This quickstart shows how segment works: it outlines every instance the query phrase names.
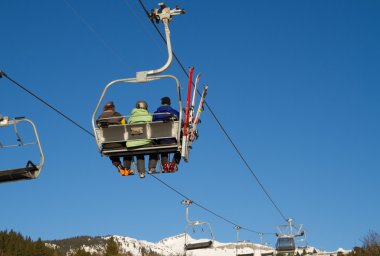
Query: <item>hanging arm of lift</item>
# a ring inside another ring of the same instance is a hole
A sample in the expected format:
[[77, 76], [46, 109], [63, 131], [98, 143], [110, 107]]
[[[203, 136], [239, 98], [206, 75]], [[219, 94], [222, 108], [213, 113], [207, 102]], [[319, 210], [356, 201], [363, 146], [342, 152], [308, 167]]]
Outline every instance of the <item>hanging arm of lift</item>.
[[206, 222], [200, 221], [191, 221], [189, 218], [189, 207], [193, 202], [192, 200], [188, 199], [184, 200], [181, 203], [185, 204], [186, 208], [186, 221], [188, 226], [196, 226], [207, 225], [208, 228], [210, 233], [211, 239], [213, 241], [215, 240], [214, 235], [210, 224]]
[[161, 68], [153, 70], [137, 72], [136, 76], [137, 80], [143, 82], [147, 80], [147, 76], [157, 74], [162, 72], [166, 70], [170, 65], [172, 61], [173, 57], [171, 41], [170, 36], [169, 23], [173, 17], [177, 15], [184, 14], [185, 12], [186, 11], [177, 7], [173, 9], [169, 8], [171, 7], [166, 7], [164, 3], [160, 3], [160, 9], [153, 9], [149, 15], [149, 17], [152, 21], [153, 19], [158, 23], [159, 23], [160, 19], [164, 25], [165, 31], [166, 41], [168, 54], [168, 58], [167, 61]]
[[185, 204], [186, 208], [186, 222], [188, 225], [192, 223], [193, 222], [189, 220], [189, 207], [192, 202], [190, 199], [185, 199], [187, 200], [183, 200], [182, 203]]

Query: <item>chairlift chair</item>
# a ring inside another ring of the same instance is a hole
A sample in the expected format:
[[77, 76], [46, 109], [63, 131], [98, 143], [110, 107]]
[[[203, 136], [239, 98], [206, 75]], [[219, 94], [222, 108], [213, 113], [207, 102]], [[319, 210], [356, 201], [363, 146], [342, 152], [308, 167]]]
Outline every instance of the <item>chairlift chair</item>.
[[238, 245], [241, 244], [245, 243], [248, 241], [246, 240], [240, 240], [240, 231], [241, 227], [240, 226], [236, 226], [235, 229], [237, 232], [237, 241], [236, 252], [236, 256], [254, 256], [254, 252], [250, 253], [239, 253], [239, 250]]
[[[30, 145], [37, 144], [39, 150], [40, 160], [38, 164], [32, 162], [31, 160], [27, 161], [26, 166], [24, 167], [14, 169], [0, 170], [0, 183], [15, 181], [34, 179], [38, 177], [40, 173], [44, 163], [44, 156], [40, 142], [35, 124], [31, 120], [21, 117], [10, 119], [6, 116], [0, 116], [0, 128], [4, 128], [6, 127], [13, 126], [15, 134], [17, 138], [18, 144], [4, 145], [0, 142], [0, 148], [4, 149], [7, 148], [13, 148], [22, 147]], [[32, 126], [36, 142], [31, 142], [25, 143], [22, 139], [16, 125], [23, 122], [27, 123]]]
[[[179, 109], [182, 110], [182, 104], [179, 80], [175, 76], [169, 75], [156, 75], [166, 70], [170, 66], [173, 57], [171, 44], [169, 27], [168, 25], [173, 16], [185, 13], [180, 8], [171, 9], [160, 3], [161, 10], [152, 10], [151, 19], [161, 20], [164, 25], [167, 44], [168, 56], [168, 60], [161, 68], [154, 70], [137, 72], [135, 77], [115, 80], [106, 85], [97, 104], [92, 116], [92, 124], [98, 149], [103, 156], [123, 156], [128, 155], [133, 156], [141, 154], [145, 155], [154, 153], [158, 154], [163, 153], [169, 153], [182, 152], [181, 139], [182, 115], [182, 111], [179, 111], [179, 120], [149, 122], [147, 123], [121, 124], [101, 125], [96, 120], [96, 115], [109, 88], [114, 85], [126, 84], [136, 84], [147, 83], [161, 79], [174, 80], [177, 91]], [[126, 142], [136, 140], [152, 140], [152, 144], [131, 148], [126, 148]], [[154, 142], [160, 139], [169, 139], [174, 139], [174, 143], [168, 145], [156, 144]], [[108, 145], [118, 143], [121, 147], [108, 147]], [[188, 156], [187, 153], [183, 159], [187, 162]]]
[[301, 231], [299, 237], [301, 238], [297, 239], [296, 243], [298, 248], [302, 249], [306, 249], [308, 247], [307, 236], [306, 238], [306, 233], [305, 231]]
[[[186, 225], [185, 240], [185, 244], [184, 246], [185, 252], [189, 250], [193, 250], [210, 248], [213, 244], [214, 240], [214, 236], [212, 231], [211, 226], [209, 223], [200, 221], [191, 221], [189, 218], [189, 207], [192, 202], [191, 200], [184, 200], [183, 203], [185, 204], [186, 208]], [[202, 227], [208, 230], [209, 231], [209, 235], [211, 239], [206, 239], [205, 241], [190, 243], [187, 238], [189, 229], [196, 227]]]

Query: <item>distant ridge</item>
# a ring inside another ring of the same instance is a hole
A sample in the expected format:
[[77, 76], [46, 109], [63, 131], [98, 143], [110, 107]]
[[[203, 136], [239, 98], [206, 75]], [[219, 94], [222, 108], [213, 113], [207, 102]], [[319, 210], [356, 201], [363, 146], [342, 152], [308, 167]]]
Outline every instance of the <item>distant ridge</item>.
[[[82, 249], [93, 254], [101, 255], [105, 252], [107, 240], [113, 237], [118, 244], [120, 253], [136, 256], [148, 255], [163, 256], [185, 256], [184, 250], [185, 234], [180, 234], [172, 237], [165, 238], [156, 243], [143, 240], [139, 240], [125, 236], [119, 236], [115, 235], [90, 237], [91, 236], [81, 236], [59, 240], [44, 241], [47, 246], [57, 249], [64, 255], [69, 255], [69, 253], [78, 249]], [[247, 242], [243, 243], [221, 243], [215, 240], [212, 248], [196, 250], [191, 251], [186, 255], [197, 256], [228, 256], [235, 255], [237, 249], [240, 254], [254, 253], [255, 256], [264, 253], [272, 252], [274, 249], [264, 245]], [[304, 249], [311, 254], [314, 250], [318, 253], [313, 255], [320, 255], [337, 256], [338, 251], [346, 253], [350, 252], [342, 249], [334, 252], [322, 252], [313, 247], [306, 247], [308, 248], [298, 249], [301, 255]], [[200, 241], [188, 237], [189, 241]]]

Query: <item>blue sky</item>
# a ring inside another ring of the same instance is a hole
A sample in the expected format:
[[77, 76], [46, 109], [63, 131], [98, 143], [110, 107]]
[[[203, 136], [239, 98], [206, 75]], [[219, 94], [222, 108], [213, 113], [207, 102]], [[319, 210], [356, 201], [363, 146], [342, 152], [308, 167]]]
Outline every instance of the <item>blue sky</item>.
[[[380, 65], [380, 3], [376, 1], [241, 1], [237, 3], [229, 1], [170, 1], [164, 2], [170, 6], [178, 5], [187, 10], [187, 14], [175, 18], [170, 25], [174, 50], [185, 67], [193, 66], [202, 74], [201, 85], [209, 85], [208, 104], [284, 215], [304, 224], [309, 244], [324, 249], [350, 248], [361, 244], [360, 239], [370, 230], [380, 231], [379, 213], [380, 171], [379, 69]], [[94, 139], [3, 77], [0, 81], [1, 90], [0, 113], [11, 116], [26, 116], [34, 121], [38, 129], [46, 160], [41, 176], [35, 181], [1, 184], [0, 191], [2, 196], [1, 229], [13, 229], [33, 238], [57, 239], [81, 235], [99, 235], [116, 234], [154, 241], [183, 232], [185, 227], [185, 207], [179, 203], [183, 198], [153, 178], [121, 177], [109, 161], [98, 153]], [[166, 60], [166, 50], [162, 41], [146, 17], [137, 1], [99, 1], [43, 0], [35, 1], [4, 1], [0, 10], [1, 37], [0, 69], [87, 129], [91, 130], [91, 117], [101, 93], [106, 84], [115, 79], [133, 77], [137, 71], [159, 68]], [[255, 231], [274, 233], [276, 225], [284, 224], [284, 220], [268, 199], [225, 136], [210, 112], [203, 113], [199, 139], [194, 145], [189, 163], [182, 163], [179, 173], [157, 177], [199, 204], [235, 223]], [[145, 98], [153, 112], [162, 96], [175, 96], [174, 85], [156, 82], [153, 86], [116, 87], [107, 97], [115, 101], [119, 113], [128, 114], [138, 99]], [[236, 237], [233, 225], [194, 205], [190, 210], [191, 218], [207, 221], [212, 225], [217, 241], [234, 242]], [[2, 170], [20, 162], [20, 152], [1, 150]], [[176, 62], [166, 73], [176, 75], [182, 83], [182, 93], [184, 98], [188, 81]], [[256, 242], [261, 241], [256, 233], [242, 231], [239, 237]], [[155, 1], [143, 1], [149, 10], [158, 6]], [[264, 235], [264, 241], [274, 244], [274, 235]], [[29, 159], [36, 157], [31, 150], [21, 154]]]

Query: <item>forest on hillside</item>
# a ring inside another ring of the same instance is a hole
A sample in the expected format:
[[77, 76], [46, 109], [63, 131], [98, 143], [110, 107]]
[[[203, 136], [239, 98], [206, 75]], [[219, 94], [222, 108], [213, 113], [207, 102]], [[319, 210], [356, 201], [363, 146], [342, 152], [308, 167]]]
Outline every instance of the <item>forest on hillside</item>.
[[[12, 230], [6, 231], [0, 231], [0, 256], [135, 256], [130, 253], [123, 254], [119, 253], [119, 247], [113, 238], [108, 239], [106, 243], [99, 237], [92, 238], [84, 236], [82, 237], [78, 237], [61, 240], [47, 241], [42, 241], [41, 237], [37, 241], [33, 241], [29, 236], [24, 236], [20, 233]], [[105, 245], [105, 252], [102, 254], [92, 254], [86, 251], [81, 248], [82, 245], [95, 245]], [[146, 256], [163, 256], [146, 248], [141, 248], [141, 255]], [[50, 242], [58, 245], [59, 247], [55, 249], [45, 245]], [[70, 253], [70, 248], [74, 248]], [[90, 244], [88, 244], [90, 240]]]
[[[34, 241], [28, 236], [24, 236], [20, 233], [12, 230], [0, 231], [0, 256], [137, 256], [128, 252], [126, 253], [120, 253], [119, 246], [115, 240], [112, 237], [106, 241], [105, 241], [99, 237], [89, 237], [85, 236], [53, 241], [44, 241], [40, 238]], [[374, 231], [370, 231], [361, 239], [362, 245], [361, 247], [354, 247], [350, 253], [345, 255], [352, 256], [380, 256], [380, 234]], [[105, 250], [102, 254], [91, 254], [90, 252], [86, 252], [82, 247], [84, 245], [99, 245], [104, 246]], [[146, 256], [164, 256], [154, 252], [147, 248], [142, 248], [139, 255]], [[58, 245], [56, 249], [51, 247], [46, 245], [49, 243]]]

